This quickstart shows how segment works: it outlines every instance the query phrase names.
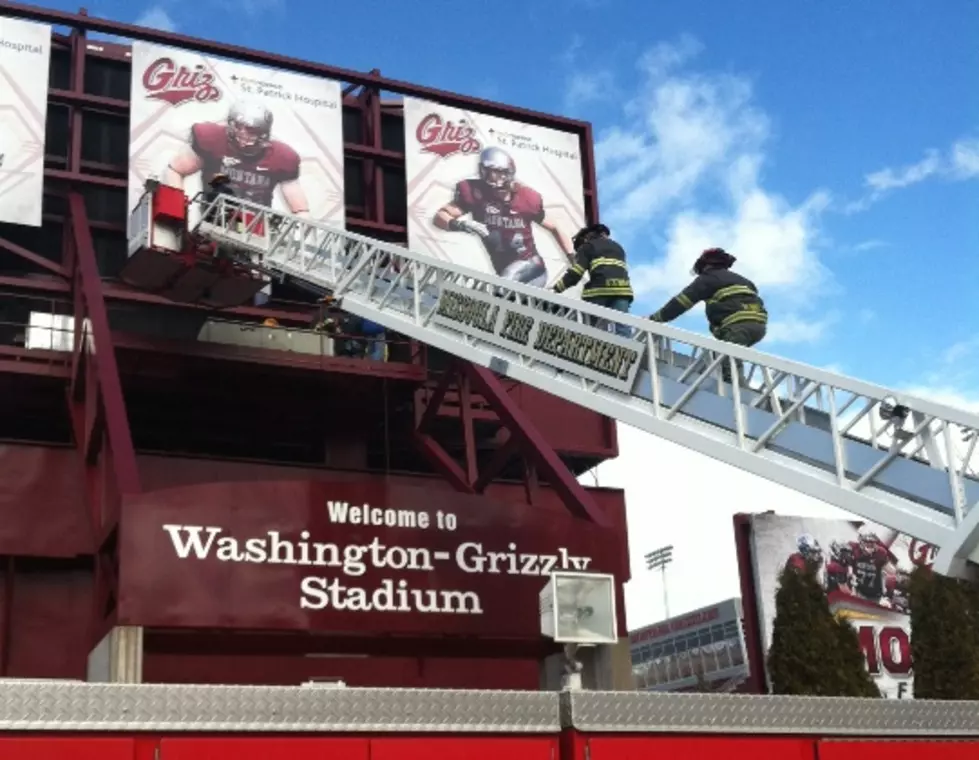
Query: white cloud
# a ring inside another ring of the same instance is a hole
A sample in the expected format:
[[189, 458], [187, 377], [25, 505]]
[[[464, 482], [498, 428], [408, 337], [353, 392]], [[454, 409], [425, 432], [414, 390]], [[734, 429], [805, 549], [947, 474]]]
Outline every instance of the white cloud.
[[168, 12], [162, 6], [152, 6], [144, 11], [134, 22], [138, 26], [149, 27], [169, 32], [173, 32], [177, 30], [177, 25]]
[[876, 239], [871, 239], [869, 240], [863, 241], [851, 247], [852, 252], [864, 252], [881, 248], [889, 245], [884, 241]]
[[[673, 43], [659, 43], [639, 59], [639, 89], [625, 106], [622, 123], [601, 130], [596, 146], [596, 160], [605, 221], [630, 248], [634, 286], [639, 300], [668, 296], [689, 282], [691, 262], [705, 247], [724, 246], [738, 257], [737, 270], [757, 282], [767, 302], [803, 308], [830, 280], [814, 249], [818, 218], [830, 200], [824, 192], [815, 192], [798, 206], [764, 187], [761, 175], [770, 130], [768, 118], [755, 102], [750, 80], [733, 74], [697, 72], [689, 68], [702, 46], [688, 35]], [[652, 251], [648, 247], [654, 235], [665, 236]]]
[[[558, 57], [560, 64], [569, 71], [565, 80], [564, 103], [565, 109], [571, 112], [576, 112], [584, 106], [613, 98], [617, 92], [614, 74], [607, 68], [596, 67], [595, 60], [582, 61], [578, 56], [584, 45], [584, 39], [579, 35], [574, 35], [569, 45]], [[577, 0], [581, 2], [605, 2], [605, 0]]]
[[565, 106], [570, 110], [574, 110], [586, 104], [611, 98], [614, 91], [614, 77], [610, 71], [596, 71], [590, 72], [578, 71], [569, 76], [566, 87], [565, 98]]
[[866, 210], [890, 192], [915, 185], [930, 179], [942, 179], [956, 181], [970, 180], [979, 176], [979, 138], [965, 137], [958, 140], [945, 152], [930, 148], [919, 161], [899, 167], [884, 168], [865, 175], [864, 182], [866, 193], [862, 198], [847, 204], [844, 208], [845, 213], [854, 213]]
[[765, 341], [768, 344], [776, 343], [789, 344], [812, 343], [821, 340], [826, 334], [828, 330], [838, 319], [838, 315], [834, 312], [821, 319], [804, 319], [792, 314], [788, 314], [780, 317], [771, 319], [769, 324]]

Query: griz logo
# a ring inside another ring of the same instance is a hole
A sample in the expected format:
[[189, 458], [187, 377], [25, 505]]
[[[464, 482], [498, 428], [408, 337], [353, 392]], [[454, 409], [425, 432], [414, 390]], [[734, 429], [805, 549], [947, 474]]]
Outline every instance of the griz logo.
[[466, 154], [471, 154], [479, 152], [482, 145], [476, 136], [475, 129], [463, 118], [457, 123], [450, 120], [444, 120], [438, 113], [430, 113], [420, 121], [416, 130], [416, 139], [421, 148], [422, 152], [434, 154], [442, 158], [446, 158], [457, 153]]

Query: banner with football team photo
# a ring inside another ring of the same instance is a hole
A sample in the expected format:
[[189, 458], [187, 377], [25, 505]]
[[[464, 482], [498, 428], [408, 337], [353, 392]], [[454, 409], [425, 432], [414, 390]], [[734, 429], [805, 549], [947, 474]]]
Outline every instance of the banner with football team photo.
[[858, 633], [869, 670], [883, 696], [891, 698], [913, 698], [912, 688], [908, 584], [910, 573], [917, 565], [933, 563], [936, 549], [911, 537], [872, 523], [760, 514], [752, 517], [751, 524], [753, 568], [763, 650], [767, 653], [771, 643], [778, 578], [787, 563], [802, 567], [813, 561], [819, 568], [818, 576], [834, 613], [851, 621]]
[[235, 195], [285, 213], [293, 213], [343, 228], [345, 221], [341, 87], [334, 81], [258, 67], [138, 41], [132, 47], [132, 70], [129, 181], [129, 207], [136, 205], [149, 178], [182, 189], [192, 198], [218, 174], [225, 174]]
[[51, 26], [4, 17], [0, 17], [0, 222], [39, 227], [42, 223], [43, 184], [48, 85], [51, 47]]
[[409, 249], [457, 264], [541, 287], [552, 285], [568, 267], [573, 253], [571, 238], [584, 225], [584, 193], [579, 136], [412, 98], [404, 98], [404, 115]]

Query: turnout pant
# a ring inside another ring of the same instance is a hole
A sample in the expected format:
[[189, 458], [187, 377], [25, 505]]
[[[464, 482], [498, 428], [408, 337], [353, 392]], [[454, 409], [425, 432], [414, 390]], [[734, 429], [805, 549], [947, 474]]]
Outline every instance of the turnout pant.
[[[585, 299], [587, 303], [607, 308], [628, 314], [631, 307], [631, 300], [628, 298], [608, 296], [602, 296]], [[589, 321], [592, 326], [608, 331], [610, 327], [617, 335], [628, 338], [632, 333], [632, 328], [600, 318], [594, 317], [589, 317]]]
[[[766, 323], [746, 321], [719, 328], [714, 333], [714, 337], [719, 340], [746, 347], [752, 347], [761, 341], [766, 336]], [[730, 362], [725, 360], [722, 364], [722, 374], [724, 381], [728, 383], [732, 382]], [[735, 360], [740, 380], [744, 378], [741, 360]]]

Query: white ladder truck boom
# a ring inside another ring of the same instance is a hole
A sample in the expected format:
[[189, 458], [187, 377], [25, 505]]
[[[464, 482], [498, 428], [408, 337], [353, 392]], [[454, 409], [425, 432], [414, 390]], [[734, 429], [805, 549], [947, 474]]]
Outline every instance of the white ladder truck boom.
[[[868, 520], [910, 535], [939, 549], [934, 568], [945, 574], [966, 576], [968, 563], [979, 563], [979, 491], [976, 450], [979, 415], [792, 361], [617, 312], [467, 268], [229, 196], [220, 196], [203, 207], [190, 239], [210, 241], [238, 261], [334, 298], [341, 309], [455, 356], [828, 503]], [[145, 222], [131, 226], [130, 250], [153, 248], [152, 190], [132, 214]], [[629, 326], [634, 336], [627, 339], [585, 323], [594, 317]], [[723, 382], [720, 369], [725, 362], [732, 368], [733, 383]]]

